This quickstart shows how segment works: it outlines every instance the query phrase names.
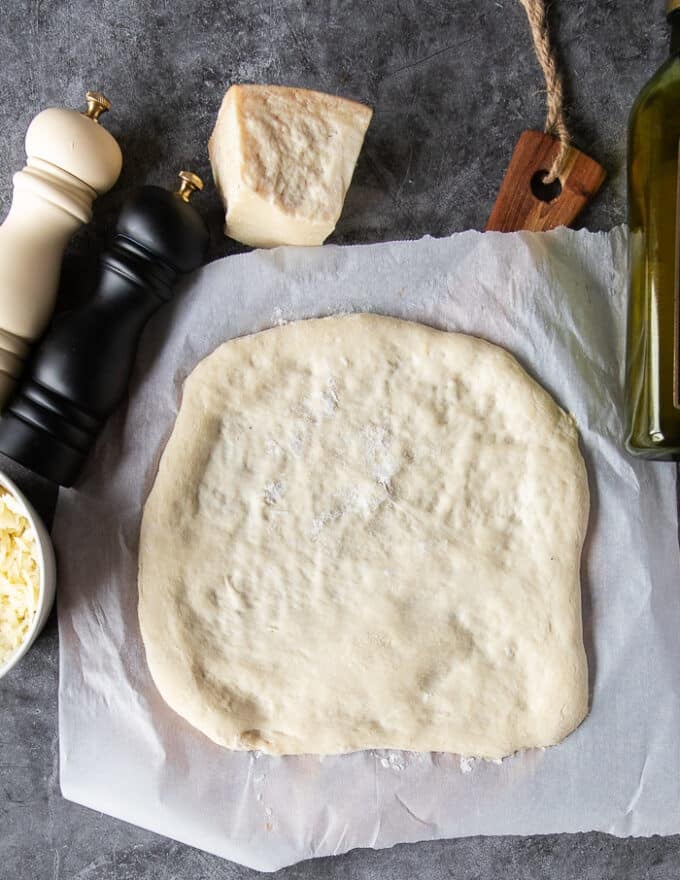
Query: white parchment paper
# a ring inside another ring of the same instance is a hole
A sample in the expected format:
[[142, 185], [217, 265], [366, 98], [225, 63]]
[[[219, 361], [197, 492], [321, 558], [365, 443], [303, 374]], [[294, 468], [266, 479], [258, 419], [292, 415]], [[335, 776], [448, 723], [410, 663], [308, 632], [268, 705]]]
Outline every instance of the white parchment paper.
[[[625, 317], [625, 235], [620, 228], [609, 234], [570, 232], [499, 234], [462, 233], [447, 239], [344, 248], [282, 249], [233, 257], [208, 265], [185, 284], [174, 302], [156, 315], [144, 335], [128, 401], [109, 423], [76, 490], [61, 492], [54, 531], [59, 560], [61, 786], [65, 797], [255, 868], [270, 870], [305, 858], [422, 839], [481, 834], [526, 834], [600, 829], [623, 836], [680, 833], [680, 566], [674, 466], [636, 462], [621, 451], [622, 372]], [[592, 511], [583, 567], [585, 634], [591, 674], [591, 711], [584, 724], [559, 747], [522, 753], [499, 764], [462, 760], [454, 755], [372, 751], [337, 757], [272, 758], [256, 753], [234, 753], [216, 746], [166, 707], [149, 678], [137, 622], [136, 559], [141, 509], [178, 408], [183, 380], [197, 362], [224, 340], [291, 320], [346, 311], [373, 311], [476, 334], [507, 347], [578, 421], [590, 476]]]

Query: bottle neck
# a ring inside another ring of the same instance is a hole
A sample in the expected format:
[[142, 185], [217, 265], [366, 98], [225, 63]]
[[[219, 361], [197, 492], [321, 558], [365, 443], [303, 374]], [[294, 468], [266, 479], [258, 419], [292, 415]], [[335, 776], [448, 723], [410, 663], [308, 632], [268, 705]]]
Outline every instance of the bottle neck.
[[680, 8], [675, 10], [669, 15], [668, 19], [671, 26], [671, 38], [670, 53], [672, 57], [680, 56]]

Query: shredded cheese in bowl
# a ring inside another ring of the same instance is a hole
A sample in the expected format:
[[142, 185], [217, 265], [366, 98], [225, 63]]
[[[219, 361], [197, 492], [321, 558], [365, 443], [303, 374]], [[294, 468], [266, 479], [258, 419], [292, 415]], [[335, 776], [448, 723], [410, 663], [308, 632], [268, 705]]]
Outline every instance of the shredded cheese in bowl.
[[4, 666], [22, 645], [29, 631], [37, 610], [40, 596], [40, 574], [35, 534], [20, 502], [8, 491], [0, 487], [0, 669]]

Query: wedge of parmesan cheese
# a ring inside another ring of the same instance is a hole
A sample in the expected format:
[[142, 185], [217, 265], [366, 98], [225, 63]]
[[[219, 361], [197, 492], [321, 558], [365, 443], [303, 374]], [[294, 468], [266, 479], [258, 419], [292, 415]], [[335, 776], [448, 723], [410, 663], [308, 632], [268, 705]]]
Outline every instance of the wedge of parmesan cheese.
[[40, 573], [37, 559], [36, 538], [20, 503], [6, 490], [0, 488], [0, 669], [8, 662], [24, 642], [32, 623], [38, 606], [40, 590]]
[[214, 178], [226, 209], [225, 235], [254, 247], [273, 247], [279, 245], [321, 245], [336, 226], [372, 114], [372, 109], [357, 102], [310, 90], [266, 85], [236, 85], [227, 90], [209, 144], [209, 152]]

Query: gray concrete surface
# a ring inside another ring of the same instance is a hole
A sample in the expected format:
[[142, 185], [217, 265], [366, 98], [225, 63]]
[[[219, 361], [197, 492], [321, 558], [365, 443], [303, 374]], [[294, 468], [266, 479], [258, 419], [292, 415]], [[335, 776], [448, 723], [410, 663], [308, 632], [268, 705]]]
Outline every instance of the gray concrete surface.
[[[334, 241], [350, 243], [445, 234], [484, 224], [515, 140], [524, 127], [541, 127], [544, 111], [541, 79], [531, 51], [524, 14], [516, 0], [306, 0], [211, 0], [170, 3], [147, 0], [55, 0], [51, 3], [0, 1], [0, 200], [8, 206], [11, 174], [22, 165], [24, 128], [38, 109], [49, 104], [79, 106], [86, 88], [102, 88], [115, 105], [104, 121], [124, 146], [125, 166], [119, 186], [97, 204], [95, 223], [76, 237], [65, 265], [61, 303], [79, 296], [92, 275], [94, 248], [104, 241], [125, 191], [142, 182], [170, 183], [181, 166], [203, 173], [209, 184], [197, 203], [210, 220], [213, 258], [238, 250], [221, 236], [221, 208], [210, 181], [205, 145], [223, 92], [232, 81], [259, 81], [303, 85], [343, 94], [371, 103], [376, 111]], [[57, 710], [58, 650], [55, 620], [19, 668], [0, 683], [0, 880], [39, 880], [43, 878], [245, 880], [256, 873], [63, 801], [59, 794]], [[623, 221], [625, 213], [624, 166], [626, 116], [637, 91], [665, 56], [667, 39], [662, 0], [552, 0], [552, 14], [565, 72], [570, 115], [576, 142], [608, 167], [610, 181], [579, 223], [602, 230]], [[616, 839], [599, 834], [473, 839], [405, 846], [382, 852], [357, 851], [342, 857], [305, 863], [277, 873], [279, 880], [449, 878], [472, 880], [677, 878], [680, 874], [680, 838]], [[49, 517], [54, 499], [49, 487], [11, 469]]]

